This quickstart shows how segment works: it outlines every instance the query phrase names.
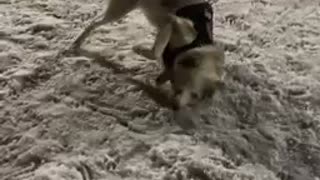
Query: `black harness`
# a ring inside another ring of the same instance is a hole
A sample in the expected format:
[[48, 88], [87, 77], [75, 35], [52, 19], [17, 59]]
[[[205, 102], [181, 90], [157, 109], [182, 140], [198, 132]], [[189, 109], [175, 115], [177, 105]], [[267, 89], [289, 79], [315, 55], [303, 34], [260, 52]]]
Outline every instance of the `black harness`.
[[213, 44], [213, 11], [212, 6], [208, 3], [199, 3], [201, 4], [190, 5], [177, 10], [176, 13], [177, 16], [185, 18], [190, 20], [194, 23], [194, 27], [198, 34], [194, 41], [191, 43], [181, 47], [173, 49], [171, 49], [167, 46], [164, 51], [162, 57], [163, 55], [163, 58], [164, 64], [167, 69], [171, 69], [173, 67], [175, 58], [181, 53], [185, 52], [196, 47], [199, 47], [204, 45]]

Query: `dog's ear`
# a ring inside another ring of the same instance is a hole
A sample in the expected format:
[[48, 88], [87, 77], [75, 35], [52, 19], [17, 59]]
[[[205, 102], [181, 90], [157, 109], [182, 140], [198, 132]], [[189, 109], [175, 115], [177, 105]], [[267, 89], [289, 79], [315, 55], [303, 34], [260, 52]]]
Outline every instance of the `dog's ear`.
[[170, 15], [172, 27], [172, 31], [174, 42], [171, 42], [178, 46], [183, 46], [183, 45], [192, 43], [197, 36], [198, 33], [197, 32], [192, 21], [185, 18], [179, 17], [174, 15]]

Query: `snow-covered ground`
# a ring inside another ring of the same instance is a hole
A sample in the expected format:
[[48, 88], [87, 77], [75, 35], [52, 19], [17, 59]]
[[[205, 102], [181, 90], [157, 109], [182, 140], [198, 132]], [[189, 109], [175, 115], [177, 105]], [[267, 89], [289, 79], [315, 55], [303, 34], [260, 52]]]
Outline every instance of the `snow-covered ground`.
[[165, 94], [149, 84], [160, 71], [158, 63], [134, 54], [132, 46], [141, 43], [151, 44], [153, 40], [153, 29], [138, 10], [132, 12], [123, 20], [96, 29], [83, 45], [83, 49], [90, 52], [95, 52], [95, 56], [62, 57], [57, 54], [71, 44], [73, 38], [98, 14], [102, 13], [105, 7], [103, 0], [0, 0], [0, 179], [71, 180], [111, 179], [164, 180], [185, 180], [189, 179], [212, 180], [319, 180], [320, 176], [320, 2], [315, 0], [220, 0], [215, 6], [214, 39], [224, 42], [229, 48], [226, 61], [227, 76], [225, 89], [216, 95], [212, 107], [202, 111], [193, 128], [195, 133], [184, 133], [186, 121], [175, 121], [172, 111], [168, 107], [168, 101]]

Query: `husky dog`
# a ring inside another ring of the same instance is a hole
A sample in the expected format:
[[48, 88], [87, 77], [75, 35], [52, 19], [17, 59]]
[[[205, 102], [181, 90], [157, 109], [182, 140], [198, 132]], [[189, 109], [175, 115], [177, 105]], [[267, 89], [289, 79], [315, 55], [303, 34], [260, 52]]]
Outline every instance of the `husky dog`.
[[164, 71], [160, 74], [156, 80], [157, 85], [163, 85], [168, 79], [171, 83], [175, 99], [175, 109], [187, 107], [193, 107], [205, 99], [211, 98], [215, 91], [223, 85], [222, 77], [223, 75], [224, 53], [223, 49], [214, 45], [213, 38], [213, 13], [212, 6], [205, 0], [108, 0], [108, 7], [102, 17], [96, 19], [77, 37], [70, 49], [73, 51], [79, 48], [84, 39], [89, 35], [91, 31], [101, 25], [115, 21], [120, 19], [131, 11], [137, 8], [141, 9], [148, 20], [158, 31], [152, 48], [148, 48], [141, 45], [136, 45], [133, 49], [135, 52], [150, 59], [155, 59], [162, 60], [164, 67]]

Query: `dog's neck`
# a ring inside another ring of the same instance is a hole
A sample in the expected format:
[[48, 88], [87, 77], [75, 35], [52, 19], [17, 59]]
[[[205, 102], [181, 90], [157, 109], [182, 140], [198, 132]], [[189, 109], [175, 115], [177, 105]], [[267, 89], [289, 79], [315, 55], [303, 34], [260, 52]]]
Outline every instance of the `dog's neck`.
[[192, 4], [192, 5], [185, 6], [177, 10], [176, 13], [177, 16], [182, 17], [188, 19], [192, 21], [197, 32], [197, 36], [191, 43], [184, 45], [180, 47], [174, 47], [170, 46], [170, 44], [166, 47], [164, 51], [163, 56], [164, 65], [169, 69], [173, 66], [175, 58], [180, 54], [194, 48], [199, 47], [204, 45], [213, 44], [213, 12], [212, 7], [209, 3], [205, 2], [201, 2], [203, 3]]

